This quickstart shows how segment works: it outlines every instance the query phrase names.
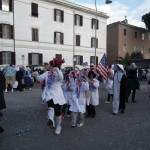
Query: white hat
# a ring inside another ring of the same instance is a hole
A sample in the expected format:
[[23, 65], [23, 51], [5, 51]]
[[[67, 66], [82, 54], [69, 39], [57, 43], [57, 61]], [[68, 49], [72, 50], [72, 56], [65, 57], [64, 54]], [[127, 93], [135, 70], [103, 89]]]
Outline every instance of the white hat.
[[[124, 68], [123, 65], [120, 64], [116, 64], [113, 66], [113, 68], [115, 71], [119, 71], [119, 69], [121, 70], [124, 71]], [[118, 69], [118, 68], [120, 68]]]

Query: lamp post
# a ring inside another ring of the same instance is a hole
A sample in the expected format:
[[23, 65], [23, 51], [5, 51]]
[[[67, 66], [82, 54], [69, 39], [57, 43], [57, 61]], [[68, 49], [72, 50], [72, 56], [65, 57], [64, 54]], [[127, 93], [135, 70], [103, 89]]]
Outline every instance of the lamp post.
[[[95, 50], [95, 57], [94, 62], [96, 67], [96, 50], [97, 52], [96, 47], [97, 43], [96, 45], [97, 41], [96, 39], [97, 37], [97, 0], [95, 0], [95, 5], [96, 15], [95, 19], [96, 17], [95, 24], [95, 38], [94, 42]], [[108, 4], [112, 3], [112, 1], [110, 0], [106, 0], [105, 3]]]

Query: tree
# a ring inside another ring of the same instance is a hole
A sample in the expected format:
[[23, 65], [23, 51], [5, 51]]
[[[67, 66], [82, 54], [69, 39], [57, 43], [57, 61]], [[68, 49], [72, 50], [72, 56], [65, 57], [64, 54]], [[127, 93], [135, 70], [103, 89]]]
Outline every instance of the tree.
[[118, 58], [117, 62], [124, 65], [125, 66], [129, 64], [130, 64], [130, 56], [128, 52], [126, 53], [124, 58], [122, 57], [118, 57]]
[[142, 53], [140, 52], [132, 52], [130, 56], [130, 59], [143, 59], [144, 57]]
[[147, 29], [150, 31], [150, 12], [148, 13], [146, 13], [146, 14], [142, 16], [142, 20], [145, 24]]

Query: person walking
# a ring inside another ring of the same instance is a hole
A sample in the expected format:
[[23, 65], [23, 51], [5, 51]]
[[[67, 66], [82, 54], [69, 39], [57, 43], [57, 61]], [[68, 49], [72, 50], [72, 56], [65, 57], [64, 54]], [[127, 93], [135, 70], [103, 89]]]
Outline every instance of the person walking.
[[[4, 76], [2, 71], [0, 69], [0, 112], [1, 110], [6, 108], [5, 100], [3, 90], [4, 92], [6, 84], [5, 80], [5, 76]], [[0, 125], [0, 132], [3, 132], [4, 130]], [[1, 112], [1, 117], [3, 115]]]
[[146, 75], [147, 81], [147, 87], [149, 96], [150, 98], [150, 71], [148, 71]]
[[39, 75], [36, 73], [34, 73], [35, 77], [36, 77], [37, 81], [45, 80], [45, 87], [43, 92], [43, 97], [47, 102], [48, 107], [47, 111], [48, 115], [48, 120], [47, 124], [52, 128], [56, 127], [55, 130], [55, 134], [57, 135], [61, 133], [61, 124], [62, 120], [61, 115], [61, 108], [66, 102], [65, 98], [64, 97], [62, 88], [63, 76], [62, 72], [60, 70], [61, 64], [64, 63], [64, 60], [59, 60], [56, 58], [54, 58], [54, 59], [50, 61], [49, 66], [49, 71], [47, 71], [44, 73], [40, 75]]
[[132, 90], [132, 98], [131, 102], [134, 103], [136, 103], [135, 97], [136, 93], [136, 90], [139, 89], [140, 89], [140, 85], [137, 77], [137, 65], [136, 67], [135, 63], [131, 63], [128, 67], [126, 71], [127, 81], [127, 97], [126, 102], [128, 102], [129, 97]]
[[114, 92], [113, 99], [113, 115], [117, 115], [120, 109], [121, 114], [122, 112], [123, 114], [125, 110], [125, 106], [126, 92], [126, 77], [123, 72], [124, 72], [124, 70], [123, 65], [119, 64], [115, 64], [113, 68], [115, 72], [114, 77], [114, 84], [113, 88], [114, 90], [113, 94]]
[[13, 85], [15, 81], [15, 78], [16, 72], [12, 64], [9, 65], [11, 66], [6, 67], [4, 71], [4, 73], [6, 80], [6, 87], [5, 92], [7, 92], [8, 85], [12, 86], [11, 87], [11, 91], [13, 92]]

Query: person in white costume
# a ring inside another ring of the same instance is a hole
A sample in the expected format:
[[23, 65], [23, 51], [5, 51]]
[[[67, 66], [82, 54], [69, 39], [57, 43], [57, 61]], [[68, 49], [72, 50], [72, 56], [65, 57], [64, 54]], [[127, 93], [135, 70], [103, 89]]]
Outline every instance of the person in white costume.
[[55, 125], [55, 134], [60, 134], [61, 132], [61, 124], [62, 120], [61, 115], [61, 106], [65, 104], [66, 103], [63, 92], [62, 88], [63, 76], [62, 72], [60, 71], [60, 67], [63, 62], [64, 64], [64, 60], [60, 61], [56, 58], [51, 61], [50, 60], [49, 67], [49, 71], [47, 71], [41, 75], [35, 74], [36, 78], [38, 81], [45, 80], [45, 87], [43, 93], [43, 98], [47, 101], [48, 107], [48, 123], [47, 123], [52, 129]]
[[72, 97], [72, 92], [70, 80], [69, 75], [68, 73], [65, 78], [65, 80], [63, 84], [63, 89], [64, 95], [66, 102], [67, 103], [63, 105], [62, 110], [62, 115], [64, 118], [67, 112], [67, 117], [70, 117], [71, 111], [69, 110], [70, 106], [70, 102]]
[[115, 64], [113, 68], [115, 72], [114, 77], [114, 88], [113, 103], [113, 115], [117, 115], [120, 109], [122, 114], [123, 112], [124, 114], [125, 107], [126, 91], [127, 90], [126, 86], [127, 88], [126, 83], [126, 77], [123, 72], [124, 70], [123, 65], [119, 64]]
[[111, 103], [110, 102], [111, 97], [113, 100], [113, 82], [114, 70], [112, 69], [110, 69], [107, 74], [108, 77], [105, 84], [107, 92], [108, 92], [108, 97], [106, 101], [104, 102], [107, 104]]
[[76, 79], [72, 78], [74, 80], [71, 80], [72, 95], [72, 99], [70, 108], [72, 119], [72, 128], [77, 127], [75, 126], [80, 127], [84, 125], [84, 115], [86, 107], [86, 102], [85, 95], [86, 91], [90, 90], [89, 89], [89, 85], [85, 77], [80, 74], [82, 73], [78, 72], [76, 74]]
[[88, 95], [87, 102], [87, 107], [85, 108], [87, 108], [86, 112], [87, 110], [86, 118], [90, 117], [94, 118], [96, 115], [95, 106], [99, 105], [99, 92], [98, 90], [99, 86], [99, 82], [96, 78], [96, 73], [95, 75], [94, 71], [89, 71], [88, 75], [89, 91], [90, 94]]

